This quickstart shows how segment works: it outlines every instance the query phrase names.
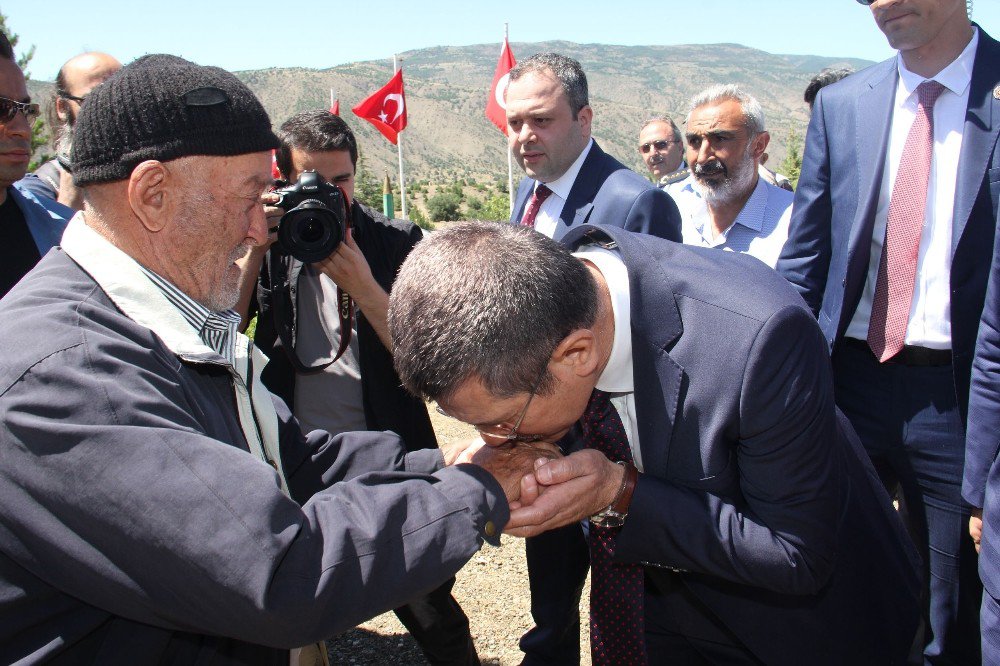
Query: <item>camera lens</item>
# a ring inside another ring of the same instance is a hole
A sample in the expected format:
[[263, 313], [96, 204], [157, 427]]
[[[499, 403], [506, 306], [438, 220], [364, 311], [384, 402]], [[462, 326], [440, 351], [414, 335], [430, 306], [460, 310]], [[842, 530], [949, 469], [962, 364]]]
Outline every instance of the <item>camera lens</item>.
[[343, 239], [343, 224], [335, 213], [319, 201], [311, 199], [305, 201], [285, 214], [281, 219], [279, 227], [279, 242], [290, 255], [305, 263], [309, 263], [321, 260], [333, 252]]

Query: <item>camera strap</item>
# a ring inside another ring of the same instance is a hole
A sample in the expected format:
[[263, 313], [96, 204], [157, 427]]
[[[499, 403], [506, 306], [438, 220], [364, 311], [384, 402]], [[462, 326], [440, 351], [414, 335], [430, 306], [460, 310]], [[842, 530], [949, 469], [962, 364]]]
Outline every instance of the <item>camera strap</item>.
[[[338, 285], [337, 289], [338, 315], [340, 323], [340, 345], [337, 353], [330, 363], [336, 362], [345, 352], [349, 346], [353, 331], [354, 303], [349, 294]], [[345, 243], [347, 234], [351, 234], [354, 208], [354, 202], [349, 206], [345, 206], [344, 225]], [[342, 200], [345, 204], [348, 200], [345, 192], [341, 186], [334, 184], [341, 194]]]

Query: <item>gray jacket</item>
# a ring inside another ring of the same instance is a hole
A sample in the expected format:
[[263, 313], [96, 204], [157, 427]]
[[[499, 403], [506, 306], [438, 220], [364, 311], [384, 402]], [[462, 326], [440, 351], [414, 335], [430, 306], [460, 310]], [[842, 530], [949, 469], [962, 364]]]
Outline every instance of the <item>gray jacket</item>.
[[265, 439], [268, 419], [276, 422], [280, 459], [291, 498], [284, 493], [277, 472], [253, 454], [234, 399], [235, 372], [222, 358], [200, 350], [176, 312], [149, 326], [135, 321], [159, 312], [156, 290], [128, 268], [130, 260], [86, 227], [78, 215], [62, 241], [76, 260], [59, 248], [51, 253], [0, 302], [0, 663], [68, 663], [287, 664], [289, 648], [321, 640], [437, 586], [453, 575], [507, 519], [507, 506], [497, 482], [482, 469], [465, 465], [443, 469], [436, 449], [408, 454], [392, 433], [302, 434], [280, 400], [269, 415], [253, 400], [258, 439]]

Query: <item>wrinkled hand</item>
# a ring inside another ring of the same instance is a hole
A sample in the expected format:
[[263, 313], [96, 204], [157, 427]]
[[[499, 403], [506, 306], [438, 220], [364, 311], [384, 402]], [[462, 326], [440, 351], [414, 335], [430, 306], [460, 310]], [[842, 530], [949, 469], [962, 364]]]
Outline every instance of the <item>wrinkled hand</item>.
[[264, 211], [269, 231], [267, 243], [257, 247], [266, 250], [277, 240], [277, 229], [279, 225], [280, 218], [284, 215], [285, 211], [275, 205], [279, 200], [280, 196], [272, 191], [261, 194], [261, 202], [264, 207]]
[[969, 522], [969, 532], [974, 542], [975, 548], [978, 554], [980, 552], [983, 520], [982, 521], [983, 510], [980, 508], [973, 508], [972, 511]]
[[520, 496], [524, 499], [512, 508], [510, 520], [505, 529], [505, 533], [522, 537], [533, 536], [552, 529], [575, 522], [595, 514], [609, 506], [617, 494], [623, 480], [624, 468], [612, 462], [600, 452], [592, 449], [585, 449], [559, 459], [543, 461], [537, 464], [534, 474], [529, 478], [523, 478]]
[[493, 475], [501, 485], [508, 502], [515, 502], [521, 497], [522, 481], [527, 476], [533, 477], [536, 464], [556, 458], [562, 455], [554, 445], [543, 443], [534, 444], [516, 444], [499, 447], [478, 445], [470, 454], [468, 462], [480, 466]]

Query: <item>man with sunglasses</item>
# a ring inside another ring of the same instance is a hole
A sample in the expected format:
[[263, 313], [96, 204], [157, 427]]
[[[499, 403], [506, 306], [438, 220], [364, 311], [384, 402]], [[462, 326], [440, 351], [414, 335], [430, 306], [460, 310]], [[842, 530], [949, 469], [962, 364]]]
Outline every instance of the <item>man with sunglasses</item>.
[[[411, 251], [390, 294], [389, 321], [397, 370], [405, 385], [416, 394], [435, 399], [447, 413], [478, 428], [486, 444], [503, 451], [511, 440], [535, 446], [558, 441], [568, 456], [539, 466], [522, 483], [523, 498], [538, 498], [512, 513], [511, 533], [535, 536], [589, 518], [591, 566], [591, 647], [594, 666], [681, 664], [903, 664], [920, 614], [918, 557], [851, 427], [835, 407], [822, 333], [797, 293], [771, 269], [752, 257], [686, 246], [606, 226], [583, 225], [563, 237], [564, 246], [513, 225], [470, 223], [433, 234]], [[551, 576], [568, 577], [577, 555], [566, 542], [552, 553]], [[544, 662], [528, 653], [525, 663], [569, 663], [566, 658]]]
[[48, 197], [77, 210], [82, 209], [82, 197], [73, 185], [71, 176], [67, 168], [72, 140], [72, 134], [81, 105], [90, 91], [121, 68], [121, 63], [110, 55], [98, 52], [87, 52], [71, 58], [62, 66], [57, 74], [55, 87], [48, 107], [47, 120], [57, 157], [45, 163], [21, 182], [23, 186], [38, 195]]
[[31, 155], [32, 126], [40, 114], [39, 105], [30, 101], [23, 73], [16, 62], [12, 48], [6, 36], [0, 33], [0, 298], [4, 295], [53, 247], [57, 245], [73, 211], [45, 197], [38, 197], [19, 184], [25, 174]]
[[662, 188], [685, 179], [690, 173], [684, 160], [684, 148], [681, 132], [669, 116], [657, 116], [647, 121], [640, 129], [638, 150], [643, 161], [657, 184]]
[[[926, 627], [916, 646], [928, 663], [980, 663], [978, 558], [966, 530], [971, 508], [961, 496], [971, 367], [992, 255], [1000, 181], [1000, 44], [969, 20], [966, 0], [863, 0], [897, 56], [824, 88], [815, 97], [790, 228], [777, 268], [798, 289], [817, 316], [831, 350], [837, 403], [852, 421], [887, 489], [899, 497], [900, 511], [924, 559], [927, 586]], [[965, 499], [981, 507], [984, 483]]]

